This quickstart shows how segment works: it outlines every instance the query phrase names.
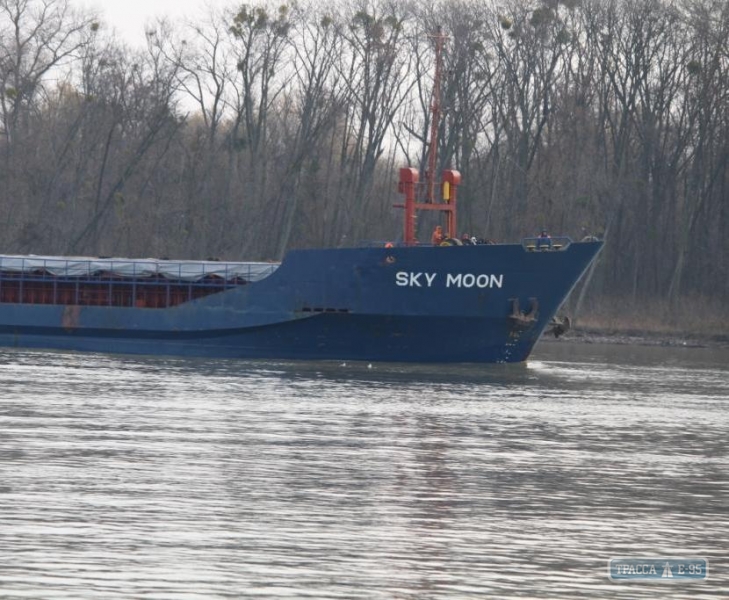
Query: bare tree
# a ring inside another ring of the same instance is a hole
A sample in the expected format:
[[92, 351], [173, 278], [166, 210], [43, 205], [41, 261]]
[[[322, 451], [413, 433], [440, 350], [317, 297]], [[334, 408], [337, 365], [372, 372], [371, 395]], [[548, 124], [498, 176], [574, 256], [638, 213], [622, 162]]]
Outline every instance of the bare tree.
[[108, 126], [99, 163], [92, 209], [89, 217], [69, 242], [67, 251], [72, 253], [88, 248], [99, 248], [102, 227], [114, 206], [123, 219], [127, 217], [127, 209], [133, 210], [134, 194], [128, 190], [131, 179], [137, 179], [137, 184], [142, 190], [154, 174], [158, 164], [182, 123], [174, 116], [174, 99], [177, 88], [179, 63], [171, 63], [165, 59], [156, 33], [151, 33], [146, 53], [140, 54], [135, 62], [117, 64], [115, 71], [117, 78], [111, 82], [112, 86], [95, 98], [96, 102], [109, 102], [111, 108]]
[[[256, 6], [242, 5], [232, 19], [230, 31], [234, 39], [238, 76], [235, 87], [237, 96], [235, 106], [236, 114], [234, 123], [229, 133], [231, 144], [244, 152], [247, 158], [248, 182], [248, 201], [253, 208], [253, 213], [262, 215], [269, 211], [267, 186], [270, 158], [267, 146], [271, 113], [275, 104], [281, 97], [292, 74], [285, 66], [290, 52], [291, 6], [286, 4], [272, 9], [263, 3]], [[246, 235], [242, 237], [241, 252], [249, 251], [262, 240], [256, 235], [262, 230], [262, 223], [255, 222]]]
[[[280, 217], [277, 221], [281, 225], [276, 255], [279, 259], [283, 256], [290, 242], [297, 213], [303, 199], [301, 192], [303, 171], [307, 164], [311, 167], [320, 160], [318, 150], [323, 140], [323, 136], [332, 129], [336, 113], [340, 104], [341, 88], [335, 85], [333, 78], [334, 67], [341, 52], [342, 36], [337, 32], [332, 19], [326, 12], [318, 12], [312, 7], [296, 8], [295, 38], [292, 68], [294, 73], [291, 90], [286, 99], [281, 113], [292, 116], [291, 130], [286, 137], [290, 142], [283, 156], [283, 171], [280, 176], [278, 197], [276, 203]], [[308, 198], [309, 210], [316, 209], [317, 203], [315, 198]], [[324, 209], [324, 220], [328, 216]]]
[[45, 79], [53, 69], [57, 71], [69, 65], [99, 26], [92, 17], [80, 17], [72, 11], [67, 0], [0, 0], [0, 114], [1, 134], [5, 136], [11, 144], [18, 128], [28, 123], [29, 114]]
[[[563, 25], [559, 13], [546, 2], [532, 9], [515, 2], [509, 5], [505, 13], [500, 16], [498, 25], [493, 24], [491, 33], [504, 75], [498, 106], [498, 118], [503, 128], [510, 173], [511, 188], [507, 195], [507, 201], [519, 211], [526, 214], [529, 200], [529, 173], [542, 143], [542, 136], [552, 108], [551, 90], [561, 75], [564, 65], [561, 60], [564, 49]], [[518, 232], [508, 224], [505, 232], [511, 236]]]
[[373, 193], [378, 162], [385, 150], [384, 144], [386, 136], [390, 133], [396, 116], [406, 102], [413, 83], [407, 76], [411, 62], [404, 34], [409, 14], [406, 8], [384, 2], [371, 4], [359, 3], [347, 5], [339, 27], [348, 45], [338, 66], [338, 73], [346, 87], [346, 109], [339, 165], [342, 174], [340, 196], [344, 205], [351, 207], [345, 232], [350, 238], [358, 232], [357, 224], [364, 224], [362, 231], [368, 230], [368, 216], [372, 210]]

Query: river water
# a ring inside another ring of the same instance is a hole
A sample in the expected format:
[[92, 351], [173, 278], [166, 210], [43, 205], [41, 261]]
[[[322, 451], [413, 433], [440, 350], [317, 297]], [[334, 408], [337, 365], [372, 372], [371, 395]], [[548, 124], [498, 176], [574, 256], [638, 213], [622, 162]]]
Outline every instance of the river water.
[[[528, 365], [438, 367], [368, 364], [210, 361], [0, 350], [0, 598], [177, 598], [455, 599], [466, 598], [715, 598], [729, 595], [729, 351], [542, 342]], [[611, 582], [606, 575], [610, 557], [695, 556], [710, 560], [708, 582]]]

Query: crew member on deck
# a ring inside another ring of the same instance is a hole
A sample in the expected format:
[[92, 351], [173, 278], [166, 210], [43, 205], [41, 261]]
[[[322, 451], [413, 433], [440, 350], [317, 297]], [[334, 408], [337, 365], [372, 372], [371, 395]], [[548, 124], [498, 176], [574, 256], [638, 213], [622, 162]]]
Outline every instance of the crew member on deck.
[[538, 250], [551, 248], [552, 244], [551, 238], [546, 230], [542, 230], [537, 240], [537, 248]]
[[444, 241], [445, 237], [443, 233], [442, 227], [441, 225], [437, 225], [434, 230], [431, 238], [431, 242], [433, 246], [438, 246]]

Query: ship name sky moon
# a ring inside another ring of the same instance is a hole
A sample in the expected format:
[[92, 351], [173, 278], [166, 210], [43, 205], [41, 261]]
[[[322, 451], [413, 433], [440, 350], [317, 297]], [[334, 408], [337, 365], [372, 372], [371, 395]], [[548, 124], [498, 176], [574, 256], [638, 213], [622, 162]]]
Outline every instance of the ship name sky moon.
[[502, 288], [503, 282], [503, 274], [496, 275], [492, 274], [455, 273], [448, 273], [443, 277], [439, 277], [439, 273], [418, 272], [398, 271], [395, 275], [396, 286], [405, 287], [433, 287], [433, 285], [443, 285], [447, 288], [498, 288]]

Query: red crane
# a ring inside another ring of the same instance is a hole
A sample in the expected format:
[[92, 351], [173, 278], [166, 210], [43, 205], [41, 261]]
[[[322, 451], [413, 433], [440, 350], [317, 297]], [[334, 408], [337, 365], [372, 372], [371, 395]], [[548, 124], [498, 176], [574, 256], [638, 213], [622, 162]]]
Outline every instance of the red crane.
[[441, 87], [443, 64], [443, 51], [447, 38], [438, 27], [435, 33], [430, 36], [435, 45], [435, 74], [432, 95], [431, 110], [432, 116], [431, 121], [428, 160], [428, 167], [424, 177], [426, 186], [425, 202], [418, 202], [419, 174], [418, 170], [410, 167], [400, 169], [399, 191], [405, 195], [405, 203], [394, 205], [405, 209], [404, 230], [403, 240], [405, 245], [411, 246], [418, 243], [416, 235], [417, 210], [433, 210], [446, 212], [446, 234], [448, 238], [455, 238], [457, 234], [456, 225], [456, 192], [461, 180], [460, 172], [453, 170], [443, 170], [441, 180], [441, 194], [436, 198], [436, 175], [438, 136], [441, 113]]

